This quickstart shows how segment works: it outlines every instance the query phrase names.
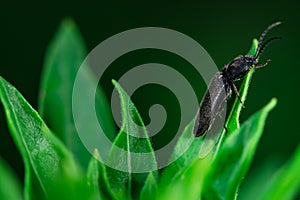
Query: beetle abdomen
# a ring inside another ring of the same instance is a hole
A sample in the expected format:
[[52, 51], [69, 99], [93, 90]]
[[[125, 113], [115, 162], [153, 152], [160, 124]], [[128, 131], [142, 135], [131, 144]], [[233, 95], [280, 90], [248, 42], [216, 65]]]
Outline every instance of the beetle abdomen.
[[195, 121], [195, 124], [193, 132], [196, 137], [198, 137], [204, 135], [211, 127], [217, 116], [222, 114], [226, 105], [226, 102], [227, 98], [231, 91], [229, 87], [226, 85], [228, 85], [226, 79], [223, 77], [221, 72], [219, 72], [215, 74], [215, 75], [212, 79], [206, 92], [200, 104]]

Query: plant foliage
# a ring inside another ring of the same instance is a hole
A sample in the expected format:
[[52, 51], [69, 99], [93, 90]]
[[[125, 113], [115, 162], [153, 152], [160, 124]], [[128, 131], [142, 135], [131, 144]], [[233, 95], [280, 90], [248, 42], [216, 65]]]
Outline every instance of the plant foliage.
[[[114, 144], [109, 153], [108, 161], [112, 163], [129, 166], [126, 172], [111, 168], [103, 164], [97, 148], [92, 156], [87, 152], [77, 136], [72, 114], [72, 86], [78, 69], [86, 54], [84, 43], [74, 23], [69, 19], [63, 22], [51, 44], [47, 52], [39, 99], [39, 113], [33, 109], [16, 88], [0, 76], [0, 98], [4, 108], [10, 132], [15, 143], [23, 158], [25, 169], [24, 194], [21, 189], [20, 184], [6, 163], [1, 158], [0, 163], [0, 199], [130, 199], [237, 199], [239, 188], [251, 164], [269, 112], [275, 107], [277, 100], [273, 99], [240, 125], [239, 118], [242, 107], [236, 98], [226, 123], [229, 132], [224, 131], [213, 141], [208, 141], [201, 138], [194, 139], [192, 134], [193, 122], [188, 124], [177, 143], [172, 156], [176, 157], [181, 150], [186, 148], [187, 141], [193, 140], [187, 151], [178, 159], [163, 169], [158, 173], [154, 151], [142, 119], [137, 109], [129, 97], [119, 84], [115, 80], [113, 83], [119, 94], [121, 104], [122, 120], [122, 127], [116, 137], [114, 125], [104, 93], [100, 87], [96, 96], [95, 101], [100, 112], [99, 120], [103, 123], [109, 138], [114, 139]], [[300, 146], [288, 162], [274, 174], [268, 184], [256, 193], [255, 199], [291, 199], [295, 198], [300, 188], [299, 168], [300, 162]], [[124, 157], [117, 154], [116, 146], [128, 152], [141, 153], [151, 153], [151, 159], [145, 160], [134, 160], [128, 155]], [[251, 71], [243, 81], [239, 91], [243, 101], [245, 101], [253, 71]], [[83, 77], [82, 91], [88, 90], [95, 79], [90, 71], [86, 71]], [[153, 170], [146, 173], [132, 173], [130, 169], [134, 166], [133, 162], [142, 163]], [[212, 143], [213, 147], [207, 156], [201, 157], [201, 150]], [[258, 44], [255, 39], [248, 54], [253, 55]], [[133, 137], [133, 135], [143, 135], [143, 138]], [[89, 123], [87, 119], [81, 123]]]

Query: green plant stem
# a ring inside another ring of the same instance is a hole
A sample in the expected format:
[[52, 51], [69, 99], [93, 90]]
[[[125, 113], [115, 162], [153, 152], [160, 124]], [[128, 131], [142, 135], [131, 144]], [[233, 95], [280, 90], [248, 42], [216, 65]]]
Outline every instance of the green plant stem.
[[[215, 157], [220, 148], [222, 141], [223, 141], [227, 131], [231, 133], [236, 129], [240, 127], [239, 120], [240, 114], [243, 107], [238, 98], [236, 97], [233, 105], [227, 120], [224, 126], [228, 129], [226, 131], [225, 127], [222, 131], [216, 146], [213, 157]], [[245, 103], [252, 76], [255, 70], [251, 69], [245, 78], [244, 78], [240, 88], [239, 91], [240, 96], [243, 103], [244, 104]], [[251, 47], [248, 53], [248, 55], [255, 55], [256, 49], [257, 49], [258, 41], [254, 39]]]

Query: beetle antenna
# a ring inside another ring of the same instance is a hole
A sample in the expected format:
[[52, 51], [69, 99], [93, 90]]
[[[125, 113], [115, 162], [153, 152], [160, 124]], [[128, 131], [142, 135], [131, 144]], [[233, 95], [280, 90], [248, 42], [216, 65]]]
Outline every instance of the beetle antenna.
[[[255, 56], [256, 59], [261, 52], [263, 52], [259, 49], [263, 48], [261, 47], [266, 45], [262, 45], [262, 42], [267, 33], [273, 28], [281, 24], [281, 22], [279, 21], [277, 22], [276, 22], [270, 25], [264, 30], [259, 39], [257, 50]], [[259, 51], [260, 53], [258, 53]]]
[[257, 59], [259, 56], [271, 42], [277, 39], [282, 39], [282, 37], [276, 36], [277, 37], [273, 37], [267, 40], [260, 48], [260, 50], [259, 48], [254, 58]]

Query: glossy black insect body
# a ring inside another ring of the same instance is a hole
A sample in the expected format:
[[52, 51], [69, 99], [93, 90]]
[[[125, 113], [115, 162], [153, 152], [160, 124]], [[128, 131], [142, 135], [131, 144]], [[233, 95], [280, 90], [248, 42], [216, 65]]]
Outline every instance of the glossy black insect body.
[[270, 25], [261, 35], [259, 39], [258, 46], [256, 52], [254, 56], [244, 55], [246, 56], [238, 56], [232, 61], [228, 64], [224, 66], [221, 72], [217, 72], [210, 82], [208, 89], [205, 94], [202, 100], [196, 117], [195, 122], [193, 133], [197, 137], [204, 135], [211, 127], [216, 118], [220, 114], [224, 107], [229, 97], [233, 91], [238, 98], [241, 104], [243, 103], [240, 97], [237, 89], [234, 82], [246, 76], [251, 68], [257, 69], [266, 66], [270, 60], [269, 59], [263, 63], [258, 63], [258, 58], [264, 50], [267, 45], [272, 41], [276, 39], [280, 39], [280, 37], [273, 37], [268, 40], [264, 43], [262, 43], [264, 38], [269, 30], [281, 24], [279, 21]]

